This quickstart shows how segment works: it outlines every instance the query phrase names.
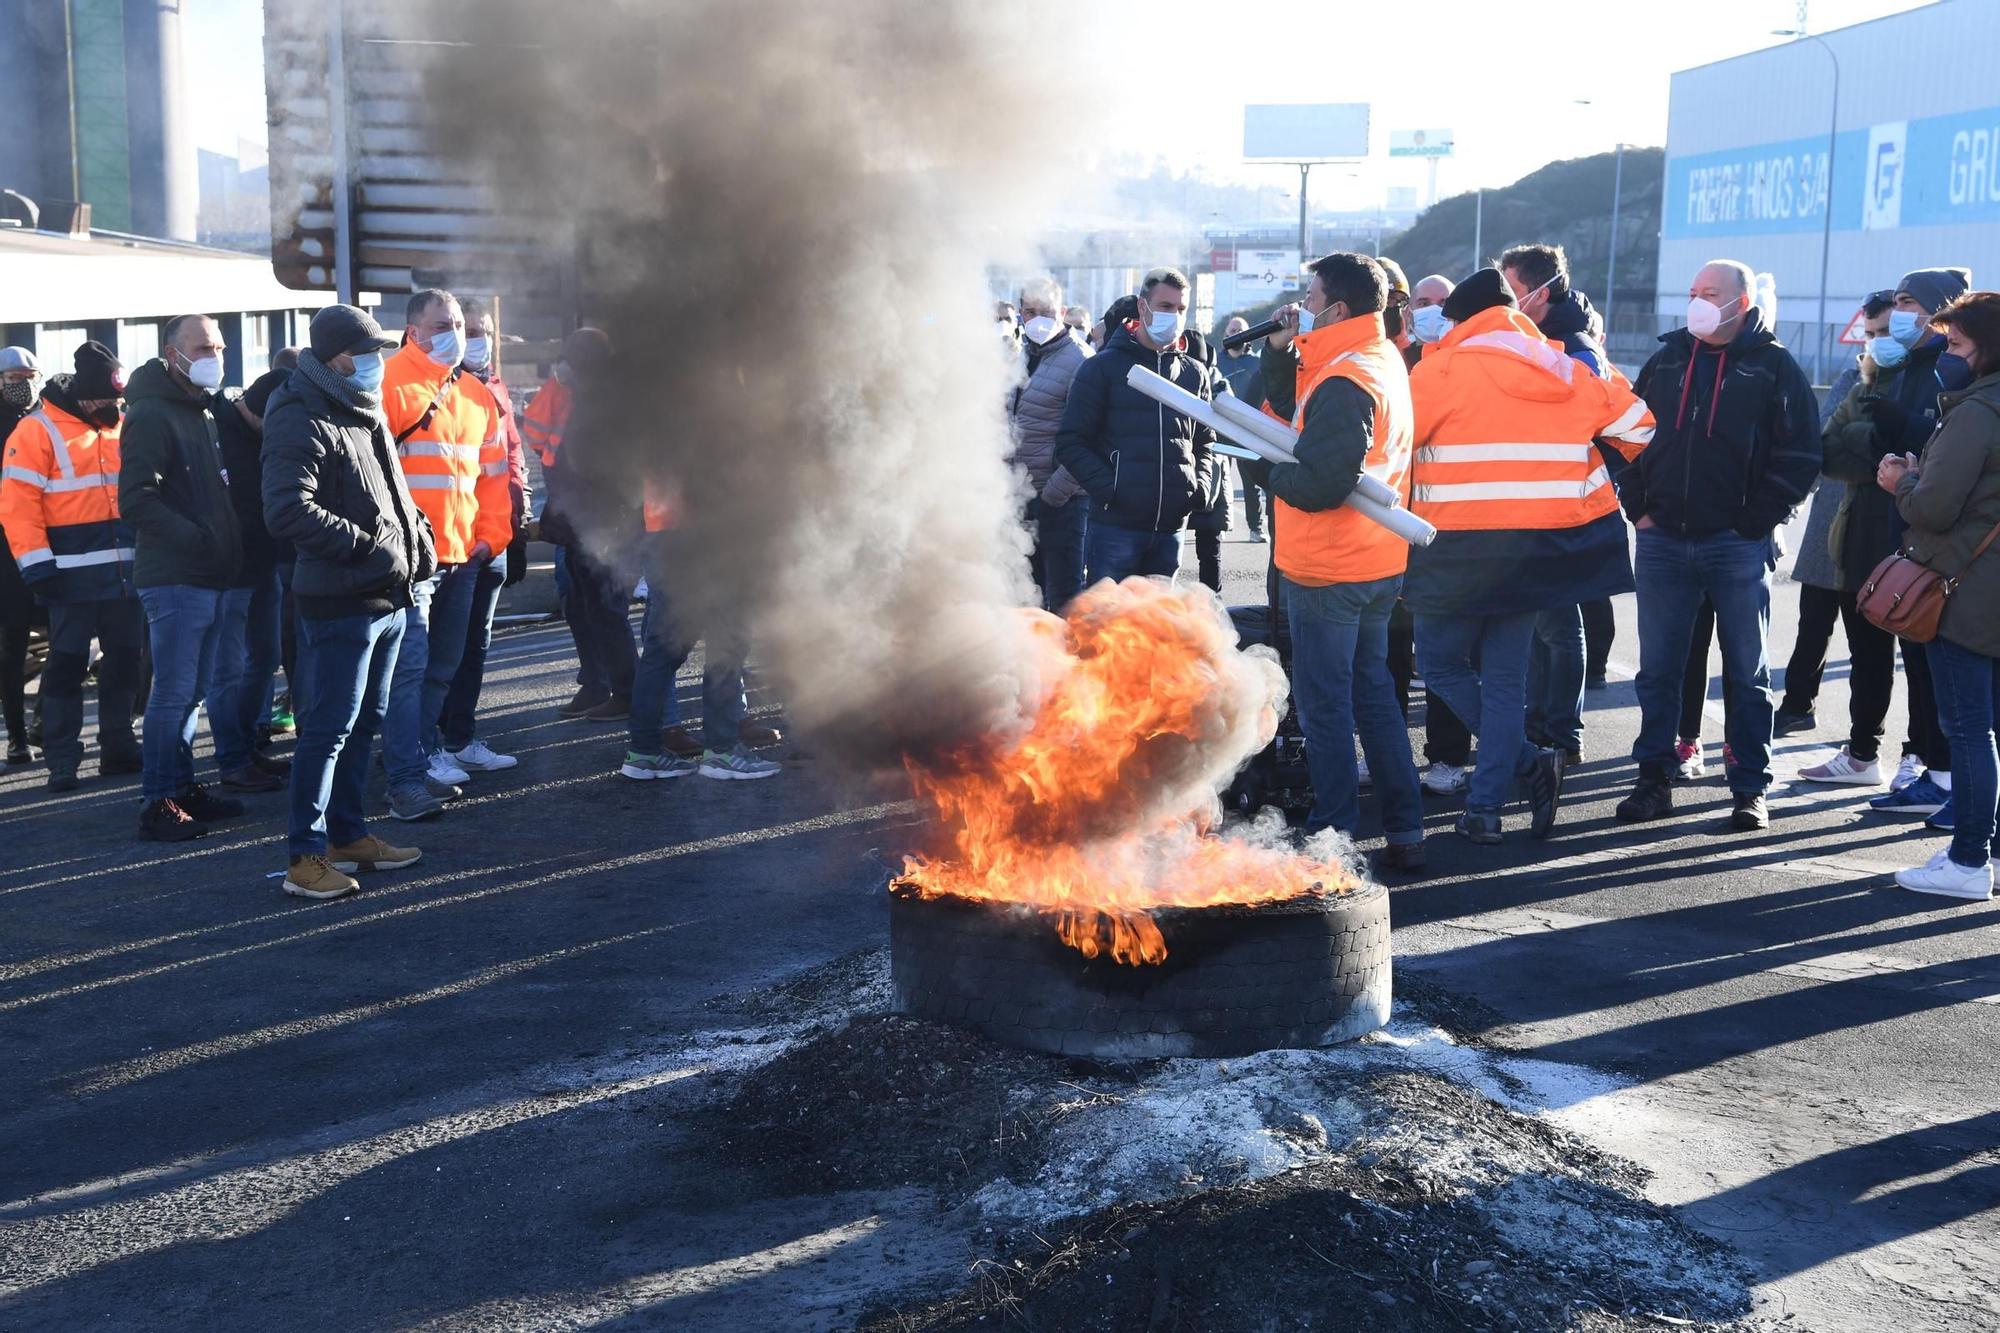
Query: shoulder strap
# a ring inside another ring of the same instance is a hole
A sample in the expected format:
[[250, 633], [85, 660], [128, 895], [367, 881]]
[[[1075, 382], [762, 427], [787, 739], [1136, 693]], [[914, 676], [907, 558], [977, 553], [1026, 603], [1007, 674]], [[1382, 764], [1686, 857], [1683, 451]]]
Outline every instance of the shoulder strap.
[[451, 389], [464, 369], [462, 365], [453, 368], [443, 381], [434, 397], [422, 415], [408, 427], [394, 437], [395, 443], [398, 447], [416, 432], [425, 428], [431, 423], [440, 407], [443, 398]]

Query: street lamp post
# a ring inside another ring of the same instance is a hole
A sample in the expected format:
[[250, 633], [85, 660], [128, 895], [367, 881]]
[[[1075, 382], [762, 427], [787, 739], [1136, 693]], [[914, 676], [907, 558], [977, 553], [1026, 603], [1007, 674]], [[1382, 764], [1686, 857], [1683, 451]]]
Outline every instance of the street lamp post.
[[1831, 61], [1833, 76], [1826, 166], [1822, 174], [1821, 186], [1824, 193], [1822, 249], [1819, 285], [1819, 328], [1815, 351], [1817, 372], [1823, 374], [1830, 359], [1828, 309], [1828, 284], [1832, 211], [1834, 200], [1832, 185], [1837, 138], [1841, 69], [1837, 54], [1823, 38], [1798, 29], [1774, 30], [1774, 35], [1790, 36], [1799, 40], [1815, 42]]
[[1614, 176], [1614, 194], [1612, 205], [1608, 245], [1607, 278], [1603, 294], [1604, 300], [1603, 314], [1606, 339], [1610, 339], [1612, 331], [1612, 313], [1615, 301], [1616, 263], [1619, 234], [1620, 207], [1622, 191], [1622, 162], [1625, 145], [1621, 142], [1616, 145]]

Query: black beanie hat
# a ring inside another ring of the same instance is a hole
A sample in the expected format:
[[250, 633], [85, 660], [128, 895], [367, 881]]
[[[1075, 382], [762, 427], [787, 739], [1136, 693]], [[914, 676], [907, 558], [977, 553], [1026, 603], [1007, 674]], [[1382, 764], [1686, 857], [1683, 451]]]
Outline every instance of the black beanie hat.
[[268, 401], [277, 388], [288, 381], [291, 371], [282, 369], [273, 369], [258, 377], [243, 393], [243, 402], [250, 412], [260, 418], [265, 415]]
[[74, 356], [75, 373], [68, 390], [75, 399], [86, 401], [115, 399], [124, 395], [125, 383], [122, 364], [103, 343], [88, 340], [78, 348]]
[[1441, 305], [1445, 317], [1455, 322], [1462, 322], [1487, 309], [1498, 306], [1514, 307], [1516, 302], [1510, 287], [1499, 269], [1490, 267], [1480, 269], [1457, 285]]

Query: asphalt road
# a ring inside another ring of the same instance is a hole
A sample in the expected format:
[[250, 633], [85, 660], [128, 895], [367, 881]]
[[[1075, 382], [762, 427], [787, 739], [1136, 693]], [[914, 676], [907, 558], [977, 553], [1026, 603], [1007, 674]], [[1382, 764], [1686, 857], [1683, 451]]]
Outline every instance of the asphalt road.
[[[36, 775], [0, 777], [0, 1318], [7, 1329], [488, 1326], [807, 1327], [841, 1320], [844, 1272], [950, 1273], [964, 1252], [891, 1198], [741, 1201], [707, 1188], [705, 1152], [660, 1111], [713, 1064], [714, 996], [760, 985], [884, 940], [880, 854], [899, 846], [911, 817], [894, 790], [847, 790], [802, 750], [774, 782], [632, 784], [612, 776], [623, 736], [553, 716], [569, 687], [567, 635], [535, 626], [496, 640], [482, 730], [522, 766], [475, 780], [472, 795], [435, 824], [384, 830], [419, 842], [425, 861], [340, 904], [305, 905], [280, 896], [282, 797], [259, 798], [250, 818], [184, 850], [136, 842], [137, 785], [129, 778], [50, 799]], [[1718, 780], [1692, 790], [1673, 822], [1634, 831], [1613, 821], [1637, 716], [1628, 682], [1591, 697], [1587, 754], [1555, 839], [1475, 849], [1448, 833], [1456, 802], [1431, 798], [1433, 877], [1394, 891], [1399, 962], [1494, 1008], [1493, 1045], [1621, 1073], [1625, 1089], [1559, 1110], [1565, 1120], [1655, 1170], [1654, 1196], [1744, 1250], [1760, 1273], [1762, 1310], [1808, 1328], [1917, 1330], [2000, 1326], [2000, 911], [1901, 894], [1887, 875], [1938, 845], [1917, 823], [1858, 814], [1859, 793], [1780, 786], [1768, 835], [1717, 833], [1728, 799]], [[1836, 663], [1821, 700], [1822, 732], [1782, 743], [1779, 764], [1792, 771], [1838, 739], [1846, 692]], [[1257, 600], [1265, 547], [1227, 543], [1231, 601]], [[1789, 649], [1796, 590], [1781, 586], [1774, 641]], [[1629, 675], [1632, 608], [1624, 598], [1618, 656]]]

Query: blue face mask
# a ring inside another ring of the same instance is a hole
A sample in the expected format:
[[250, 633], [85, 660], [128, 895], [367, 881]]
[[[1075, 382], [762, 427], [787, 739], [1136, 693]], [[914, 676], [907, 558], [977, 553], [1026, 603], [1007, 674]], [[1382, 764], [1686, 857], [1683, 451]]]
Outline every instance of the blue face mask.
[[352, 358], [354, 367], [353, 371], [344, 377], [349, 384], [361, 391], [371, 393], [378, 391], [384, 379], [385, 363], [383, 353], [379, 352], [355, 353]]
[[428, 345], [428, 354], [436, 364], [449, 367], [458, 366], [464, 358], [465, 348], [465, 338], [461, 329], [451, 327], [432, 336]]
[[1947, 392], [1958, 392], [1969, 386], [1976, 377], [1973, 367], [1969, 361], [1957, 354], [1946, 352], [1939, 357], [1935, 368], [1940, 385]]
[[1925, 337], [1929, 318], [1916, 312], [1896, 310], [1889, 314], [1889, 336], [1905, 348], [1914, 348]]
[[1890, 369], [1897, 367], [1907, 359], [1909, 349], [1892, 336], [1883, 335], [1870, 338], [1867, 344], [1867, 353], [1879, 368]]

